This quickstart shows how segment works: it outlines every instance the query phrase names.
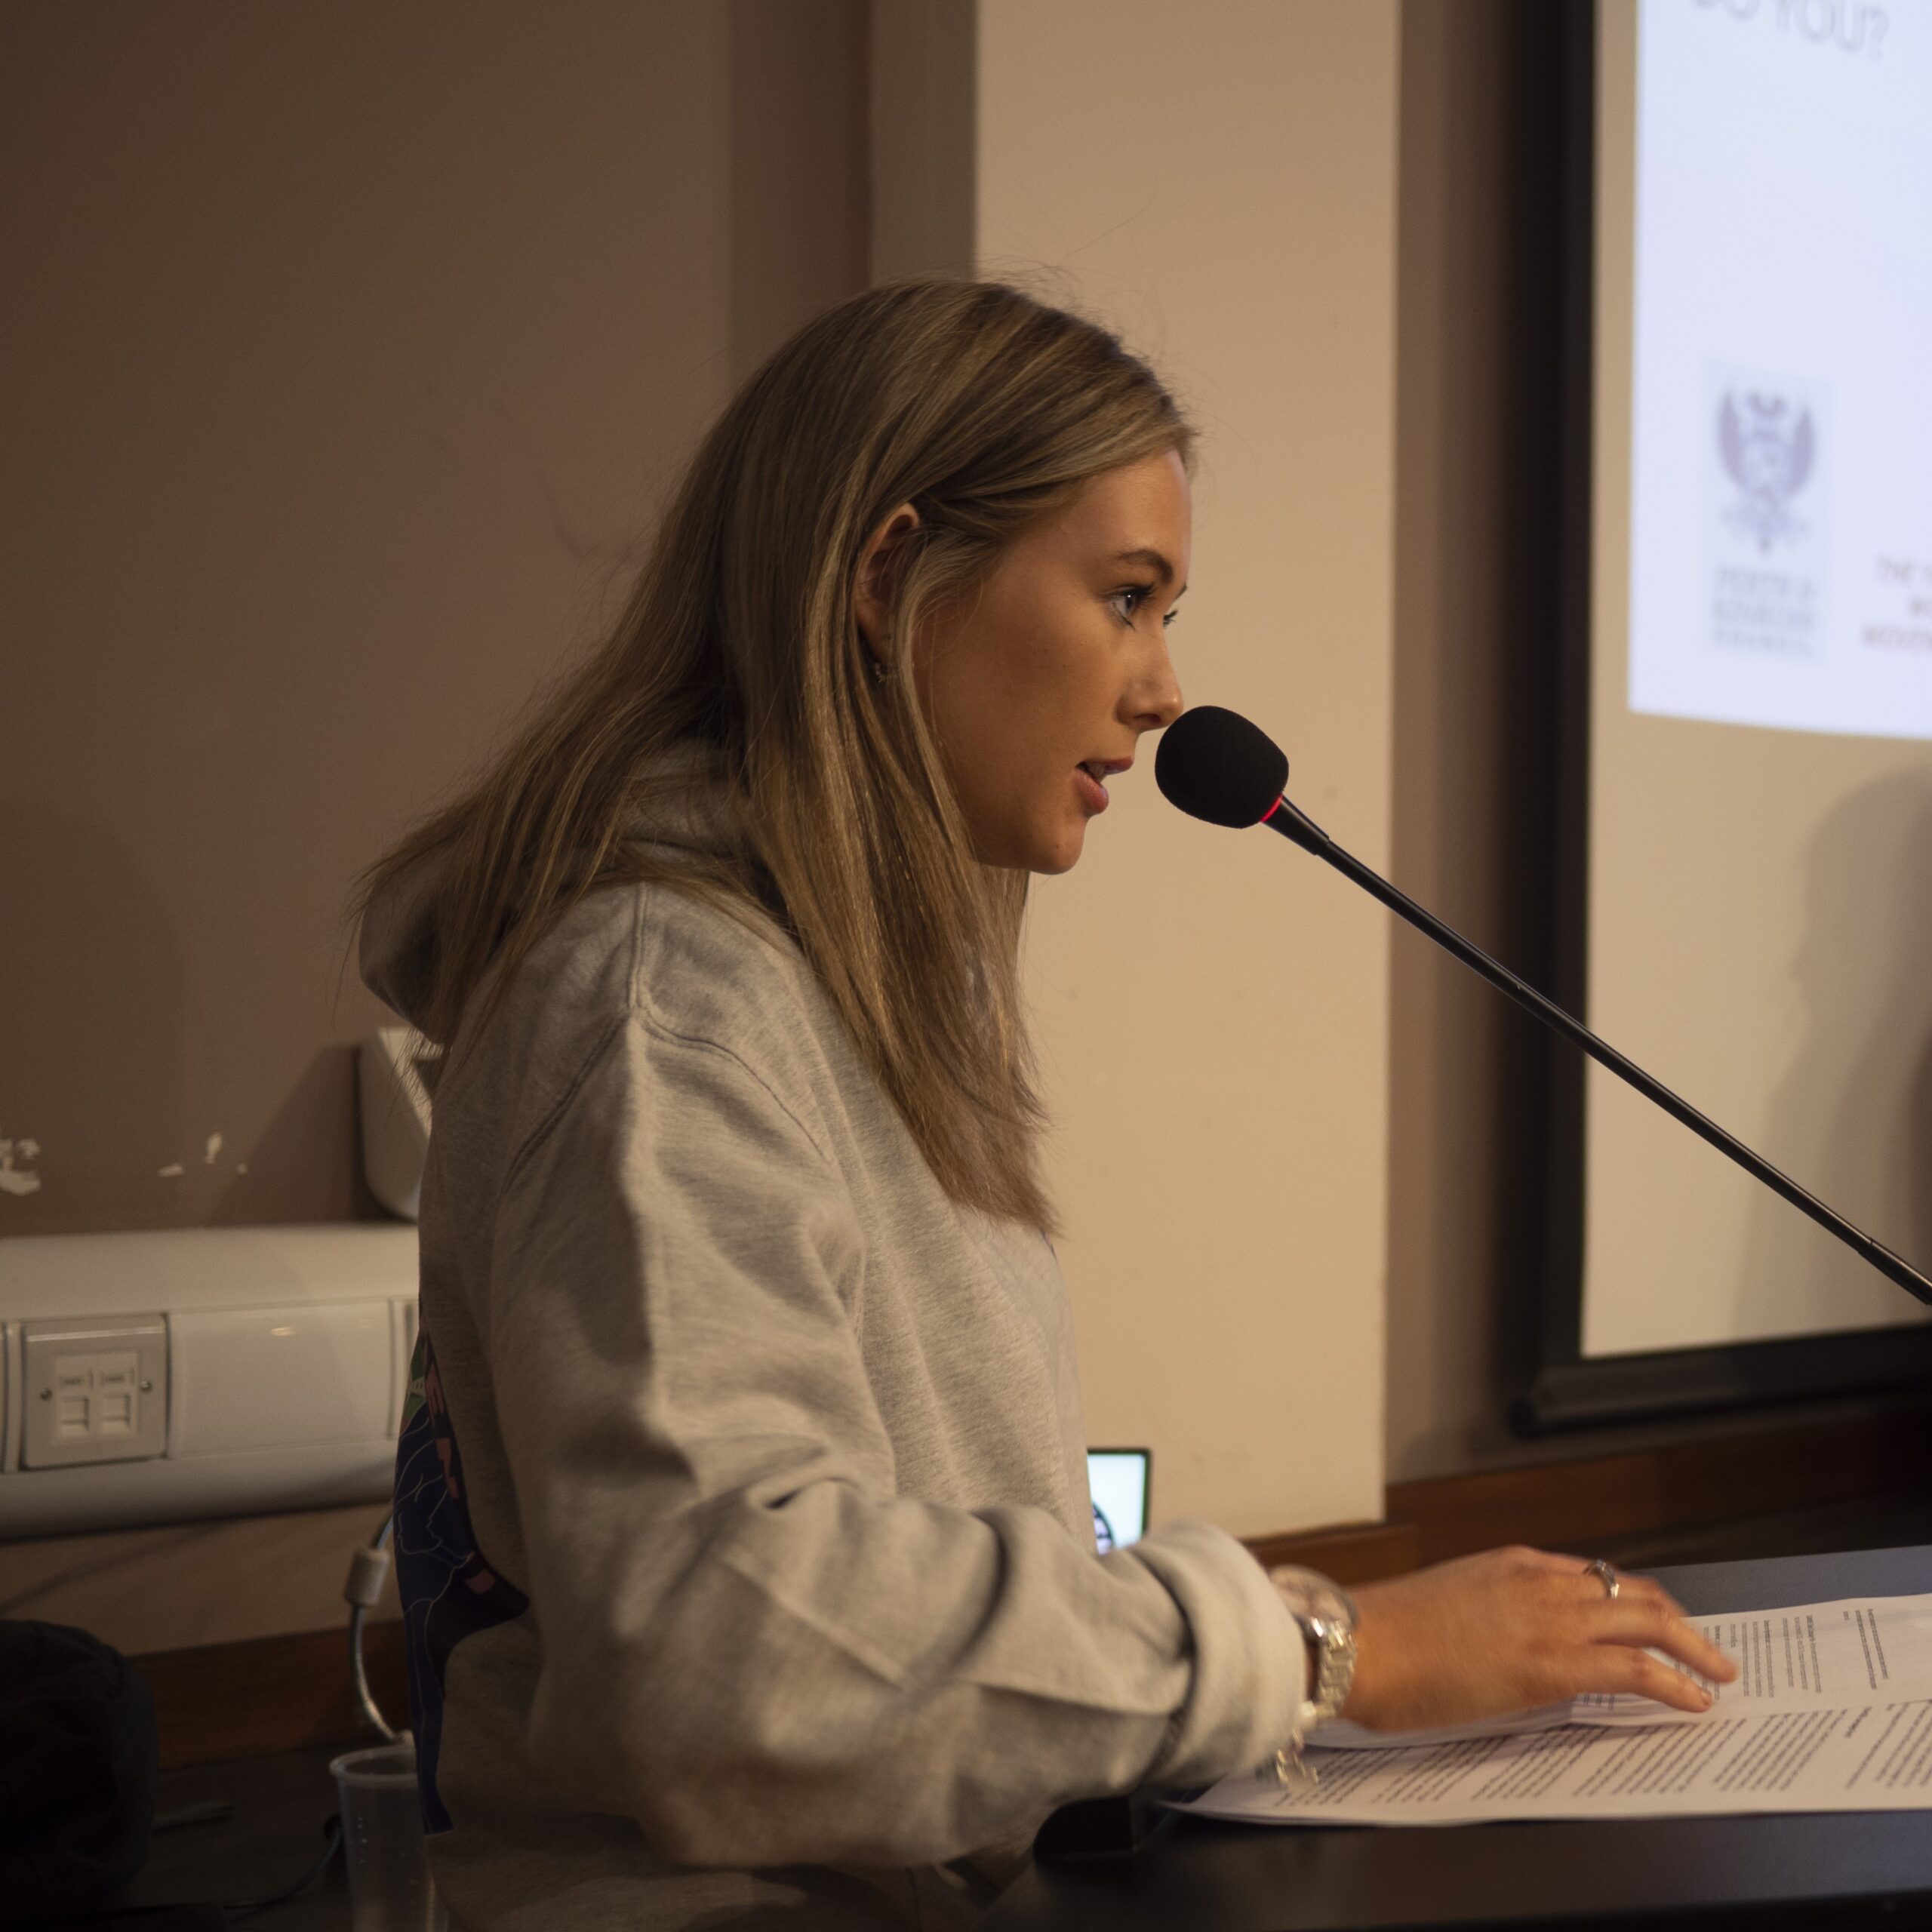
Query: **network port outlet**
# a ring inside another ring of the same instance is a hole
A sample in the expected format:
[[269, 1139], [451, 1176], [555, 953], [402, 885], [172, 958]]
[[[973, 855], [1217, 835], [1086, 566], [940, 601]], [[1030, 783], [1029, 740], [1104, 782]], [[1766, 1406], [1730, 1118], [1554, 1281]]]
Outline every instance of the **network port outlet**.
[[167, 1337], [165, 1321], [155, 1315], [45, 1320], [25, 1323], [23, 1332], [23, 1394], [21, 1463], [27, 1469], [51, 1468], [159, 1455], [165, 1443]]

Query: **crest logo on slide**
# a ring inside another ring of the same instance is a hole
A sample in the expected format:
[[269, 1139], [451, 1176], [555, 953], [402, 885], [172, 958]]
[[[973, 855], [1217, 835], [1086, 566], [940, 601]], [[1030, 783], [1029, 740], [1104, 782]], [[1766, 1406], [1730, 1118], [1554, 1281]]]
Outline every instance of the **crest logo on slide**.
[[1825, 649], [1829, 547], [1828, 474], [1832, 417], [1825, 386], [1798, 376], [1714, 362], [1706, 366], [1706, 412], [1697, 435], [1703, 445], [1706, 637], [1717, 650], [1789, 659], [1817, 658]]
[[1810, 478], [1816, 460], [1816, 432], [1812, 412], [1802, 401], [1788, 395], [1761, 390], [1726, 390], [1719, 406], [1716, 429], [1720, 459], [1737, 494], [1726, 515], [1732, 528], [1750, 540], [1762, 555], [1798, 543], [1807, 533], [1807, 526], [1792, 506]]

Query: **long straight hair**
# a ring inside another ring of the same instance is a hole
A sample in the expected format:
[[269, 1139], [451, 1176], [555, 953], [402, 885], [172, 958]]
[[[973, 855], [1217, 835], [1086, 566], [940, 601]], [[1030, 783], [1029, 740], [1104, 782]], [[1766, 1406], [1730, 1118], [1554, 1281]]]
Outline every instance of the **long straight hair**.
[[[661, 522], [653, 550], [608, 641], [559, 686], [482, 777], [360, 875], [352, 908], [358, 918], [400, 874], [431, 858], [435, 946], [417, 1025], [454, 1060], [477, 1039], [518, 964], [586, 891], [623, 881], [669, 882], [749, 910], [772, 900], [941, 1185], [960, 1204], [1051, 1228], [1035, 1154], [1041, 1115], [1019, 984], [1019, 937], [1027, 875], [977, 863], [913, 681], [909, 645], [924, 615], [971, 592], [1013, 540], [1107, 470], [1171, 450], [1190, 460], [1192, 432], [1161, 383], [1107, 330], [1001, 284], [921, 278], [870, 289], [808, 324], [751, 376], [705, 438]], [[736, 848], [696, 868], [641, 846], [629, 829], [694, 747], [721, 780]], [[871, 535], [906, 502], [920, 521], [895, 553], [884, 677], [860, 637], [854, 610], [858, 570]]]

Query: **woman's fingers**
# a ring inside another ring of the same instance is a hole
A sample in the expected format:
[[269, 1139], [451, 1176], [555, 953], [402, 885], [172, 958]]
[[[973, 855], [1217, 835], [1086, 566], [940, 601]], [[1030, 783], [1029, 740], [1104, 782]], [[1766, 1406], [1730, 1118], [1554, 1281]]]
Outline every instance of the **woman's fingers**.
[[1632, 1601], [1657, 1606], [1675, 1620], [1688, 1623], [1688, 1614], [1681, 1604], [1653, 1579], [1620, 1574], [1619, 1602]]
[[1737, 1674], [1735, 1664], [1663, 1600], [1635, 1600], [1627, 1603], [1620, 1598], [1616, 1603], [1607, 1602], [1589, 1620], [1592, 1641], [1662, 1651], [1680, 1663], [1715, 1681], [1730, 1681]]
[[1660, 1589], [1653, 1595], [1607, 1601], [1590, 1617], [1590, 1639], [1598, 1644], [1634, 1644], [1644, 1650], [1658, 1650], [1716, 1683], [1728, 1683], [1737, 1674], [1737, 1666], [1691, 1623]]
[[1574, 1669], [1568, 1672], [1571, 1697], [1583, 1693], [1624, 1693], [1630, 1697], [1647, 1697], [1675, 1710], [1710, 1711], [1710, 1694], [1697, 1680], [1659, 1660], [1646, 1650], [1635, 1650], [1627, 1644], [1592, 1644], [1574, 1659]]
[[1617, 1574], [1619, 1586], [1618, 1602], [1638, 1602], [1659, 1606], [1672, 1615], [1681, 1617], [1684, 1614], [1681, 1607], [1653, 1578], [1619, 1571]]
[[1703, 1686], [1681, 1672], [1642, 1650], [1615, 1644], [1595, 1646], [1593, 1654], [1580, 1666], [1580, 1684], [1583, 1690], [1632, 1693], [1687, 1712], [1700, 1712], [1710, 1707], [1711, 1697]]
[[1657, 1645], [1671, 1657], [1714, 1681], [1727, 1683], [1735, 1680], [1739, 1673], [1737, 1663], [1718, 1647], [1706, 1640], [1693, 1624], [1681, 1616], [1672, 1617], [1668, 1638]]

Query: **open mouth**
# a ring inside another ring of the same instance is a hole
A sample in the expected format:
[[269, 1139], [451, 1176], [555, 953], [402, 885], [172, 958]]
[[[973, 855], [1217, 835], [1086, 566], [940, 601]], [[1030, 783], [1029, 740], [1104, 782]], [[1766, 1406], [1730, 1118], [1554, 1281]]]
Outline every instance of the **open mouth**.
[[1078, 788], [1089, 814], [1097, 814], [1105, 810], [1110, 801], [1105, 781], [1109, 774], [1126, 768], [1127, 761], [1097, 759], [1082, 761], [1075, 770], [1082, 782]]

